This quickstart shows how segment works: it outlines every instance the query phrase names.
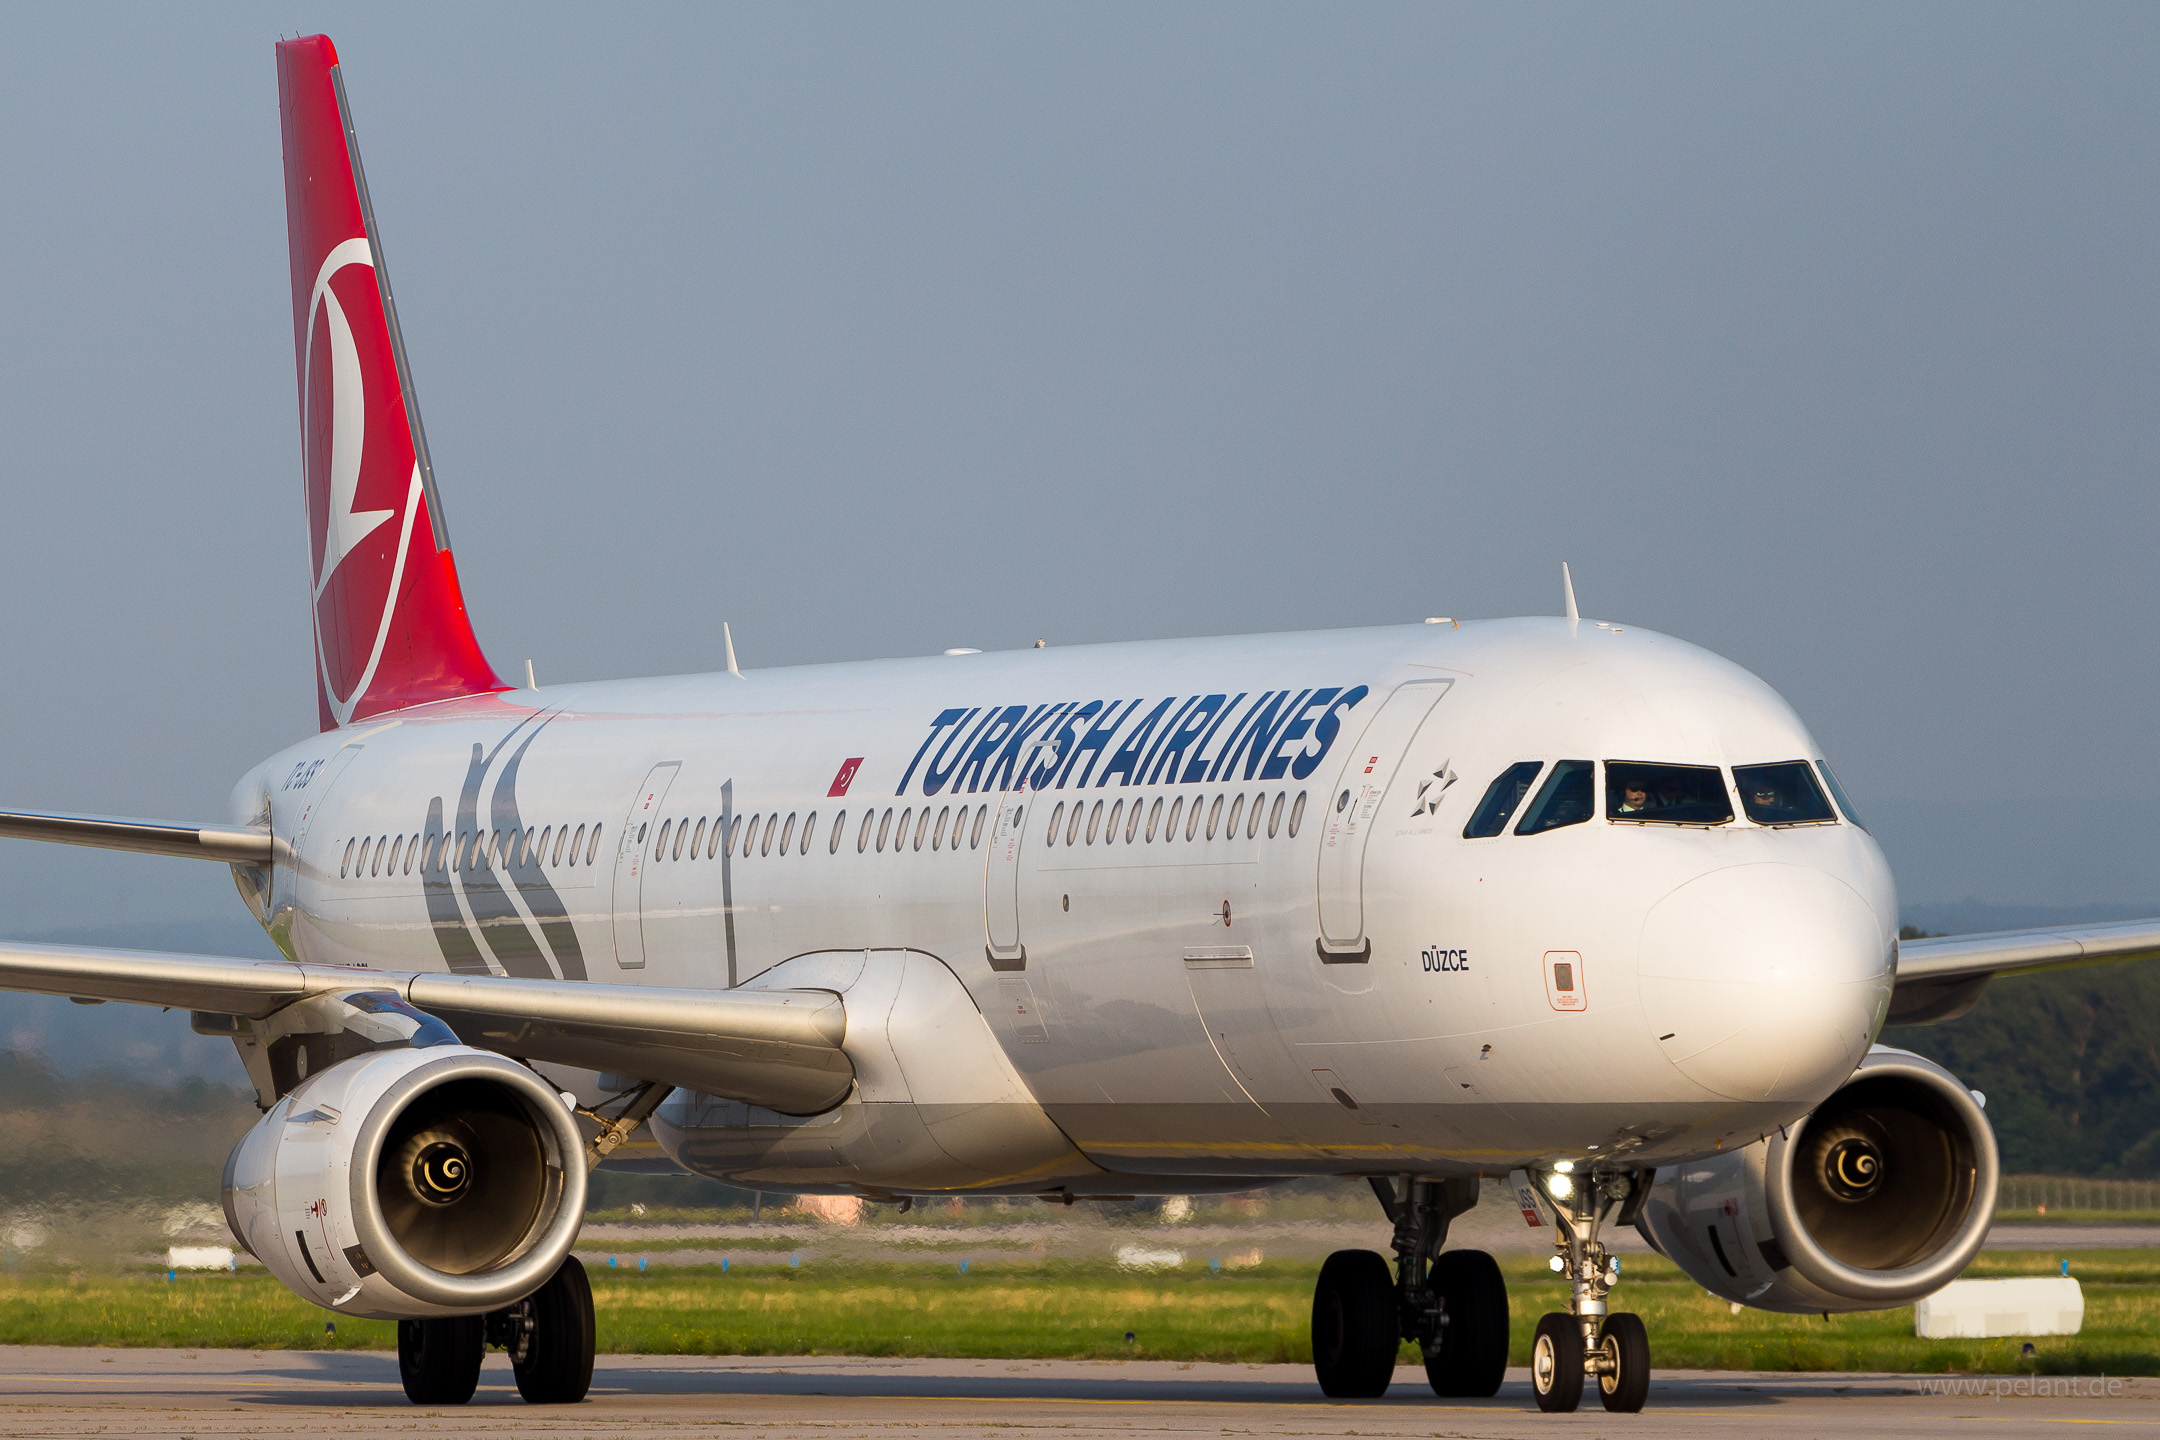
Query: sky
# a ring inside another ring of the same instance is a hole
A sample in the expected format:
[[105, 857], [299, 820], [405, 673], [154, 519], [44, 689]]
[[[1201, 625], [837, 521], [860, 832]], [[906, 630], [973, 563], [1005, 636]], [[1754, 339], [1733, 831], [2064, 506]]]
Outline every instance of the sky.
[[[315, 727], [273, 40], [322, 29], [337, 42], [459, 565], [479, 635], [501, 672], [555, 681], [716, 669], [726, 619], [745, 667], [984, 648], [1558, 612], [1564, 559], [1588, 615], [1682, 635], [1762, 674], [1808, 721], [1887, 848], [1907, 901], [2160, 909], [2154, 554], [2160, 268], [2160, 8], [1967, 4], [1855, 6], [432, 6], [16, 7], [0, 20], [0, 494], [0, 804], [217, 821], [241, 772]], [[237, 915], [222, 867], [0, 843], [0, 934]]]

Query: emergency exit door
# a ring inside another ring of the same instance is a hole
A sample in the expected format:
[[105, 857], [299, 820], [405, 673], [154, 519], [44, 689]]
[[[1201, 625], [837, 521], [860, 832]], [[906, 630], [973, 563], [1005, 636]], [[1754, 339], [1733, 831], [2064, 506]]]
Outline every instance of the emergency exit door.
[[1362, 886], [1366, 850], [1372, 831], [1389, 819], [1383, 801], [1417, 731], [1453, 683], [1452, 679], [1407, 682], [1396, 689], [1373, 715], [1355, 746], [1348, 751], [1344, 767], [1327, 801], [1319, 859], [1318, 892], [1320, 959], [1330, 963], [1352, 963], [1370, 959], [1370, 942], [1365, 936]]
[[1017, 971], [1026, 968], [1026, 954], [1020, 931], [1018, 893], [1020, 863], [1031, 796], [1022, 789], [1000, 795], [987, 867], [985, 897], [986, 951], [992, 970]]
[[680, 762], [666, 762], [653, 767], [632, 802], [618, 836], [613, 889], [613, 931], [619, 968], [642, 968], [645, 963], [645, 948], [642, 930], [642, 886], [655, 842], [665, 796], [680, 768]]

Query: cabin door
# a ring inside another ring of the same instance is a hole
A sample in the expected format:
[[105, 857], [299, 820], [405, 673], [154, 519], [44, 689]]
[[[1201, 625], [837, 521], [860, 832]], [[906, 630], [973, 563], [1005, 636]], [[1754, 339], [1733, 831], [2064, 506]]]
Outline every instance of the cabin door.
[[646, 962], [642, 926], [642, 888], [661, 819], [665, 796], [680, 768], [680, 762], [666, 762], [653, 767], [634, 798], [618, 835], [613, 888], [613, 931], [619, 968], [642, 968]]
[[1366, 847], [1373, 829], [1388, 819], [1381, 804], [1413, 737], [1437, 703], [1453, 685], [1452, 679], [1410, 681], [1398, 687], [1373, 715], [1355, 746], [1348, 749], [1343, 770], [1325, 799], [1324, 826], [1319, 855], [1319, 958], [1329, 963], [1352, 963], [1370, 959], [1370, 943], [1363, 931], [1362, 880]]
[[986, 951], [992, 970], [1015, 971], [1026, 969], [1026, 953], [1020, 932], [1018, 888], [1020, 877], [1020, 862], [1033, 795], [1019, 788], [1000, 795], [986, 872], [985, 895]]

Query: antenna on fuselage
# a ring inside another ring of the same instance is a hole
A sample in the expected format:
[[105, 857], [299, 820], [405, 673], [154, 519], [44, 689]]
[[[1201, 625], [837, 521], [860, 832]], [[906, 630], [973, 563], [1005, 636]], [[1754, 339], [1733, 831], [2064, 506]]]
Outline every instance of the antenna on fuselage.
[[1571, 622], [1578, 622], [1580, 617], [1568, 563], [1562, 561], [1562, 574], [1565, 604], [1565, 618]]
[[738, 666], [730, 629], [727, 622], [723, 620], [723, 637], [725, 652], [727, 672], [732, 675], [740, 677], [741, 673]]

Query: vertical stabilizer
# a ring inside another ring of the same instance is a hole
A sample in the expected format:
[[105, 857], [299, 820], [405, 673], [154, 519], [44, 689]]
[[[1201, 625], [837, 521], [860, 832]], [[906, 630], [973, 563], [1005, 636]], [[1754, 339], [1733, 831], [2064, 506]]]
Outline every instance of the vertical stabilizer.
[[427, 701], [506, 689], [481, 651], [469, 623], [440, 506], [334, 47], [326, 36], [313, 36], [277, 44], [304, 473], [311, 551], [312, 602], [320, 717], [324, 729]]

